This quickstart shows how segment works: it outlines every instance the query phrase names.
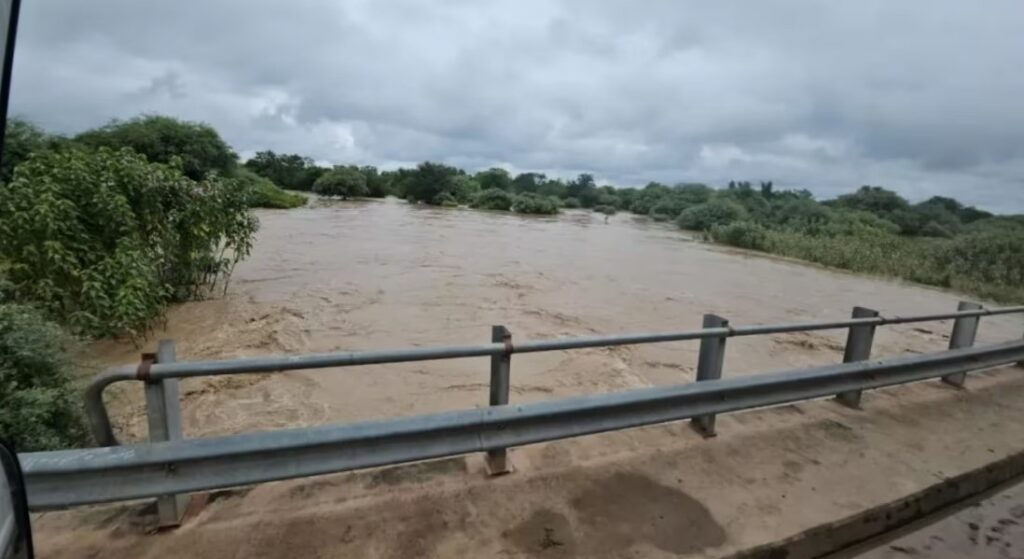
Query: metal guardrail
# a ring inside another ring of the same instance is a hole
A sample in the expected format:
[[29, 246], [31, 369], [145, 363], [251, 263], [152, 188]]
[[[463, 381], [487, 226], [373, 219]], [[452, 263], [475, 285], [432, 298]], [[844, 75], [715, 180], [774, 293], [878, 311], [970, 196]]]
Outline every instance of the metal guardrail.
[[21, 460], [27, 476], [30, 506], [37, 508], [87, 504], [207, 490], [479, 452], [486, 452], [534, 443], [817, 398], [850, 391], [870, 389], [998, 366], [1024, 359], [1024, 339], [988, 347], [959, 349], [880, 361], [866, 361], [655, 388], [642, 389], [518, 405], [506, 405], [396, 419], [218, 437], [90, 449], [22, 454]]
[[[161, 342], [159, 354], [147, 355], [141, 366], [112, 368], [97, 376], [87, 391], [87, 407], [94, 432], [105, 448], [22, 454], [31, 507], [46, 508], [157, 496], [161, 525], [176, 525], [184, 509], [183, 493], [485, 451], [491, 473], [508, 472], [507, 447], [690, 418], [695, 428], [707, 436], [714, 435], [716, 414], [834, 395], [845, 405], [858, 407], [863, 390], [937, 377], [960, 387], [967, 372], [1024, 361], [1024, 339], [982, 348], [972, 348], [980, 317], [1024, 312], [1024, 306], [990, 309], [964, 301], [955, 312], [905, 317], [886, 317], [873, 310], [856, 306], [851, 319], [837, 321], [733, 327], [722, 316], [704, 315], [704, 328], [696, 331], [555, 339], [512, 343], [511, 334], [502, 326], [493, 327], [491, 344], [175, 363], [173, 342]], [[489, 408], [386, 420], [181, 441], [177, 379], [197, 376], [265, 372], [483, 356], [492, 357]], [[695, 383], [519, 405], [509, 405], [511, 355], [520, 353], [701, 339]], [[721, 380], [726, 342], [729, 337], [834, 329], [849, 329], [842, 364]], [[876, 326], [955, 319], [947, 352], [868, 362]], [[103, 390], [112, 383], [131, 380], [145, 381], [150, 443], [116, 447], [102, 399]]]
[[715, 339], [734, 337], [889, 325], [1018, 313], [1024, 313], [1024, 306], [987, 309], [971, 303], [964, 303], [958, 311], [905, 317], [897, 316], [885, 317], [872, 310], [875, 316], [855, 316], [850, 319], [832, 321], [731, 327], [726, 324], [690, 331], [563, 338], [512, 343], [511, 336], [487, 344], [352, 352], [343, 352], [206, 361], [179, 362], [159, 360], [146, 367], [132, 366], [113, 367], [99, 374], [86, 389], [86, 409], [93, 435], [100, 446], [117, 445], [103, 400], [103, 393], [110, 384], [127, 381], [153, 381], [217, 375], [261, 373], [323, 368], [504, 355], [610, 346], [647, 344], [677, 341]]

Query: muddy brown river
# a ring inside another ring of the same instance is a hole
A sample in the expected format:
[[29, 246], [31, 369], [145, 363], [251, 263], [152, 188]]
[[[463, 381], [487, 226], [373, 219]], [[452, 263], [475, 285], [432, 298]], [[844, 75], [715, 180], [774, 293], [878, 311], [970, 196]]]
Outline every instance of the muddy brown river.
[[[883, 279], [869, 278], [709, 245], [671, 227], [624, 213], [610, 218], [574, 210], [555, 217], [528, 217], [460, 209], [424, 208], [393, 199], [363, 202], [313, 202], [309, 208], [258, 212], [261, 226], [252, 256], [238, 266], [225, 297], [175, 306], [145, 346], [165, 337], [176, 340], [179, 360], [488, 342], [492, 324], [505, 324], [517, 339], [699, 328], [703, 313], [720, 313], [736, 325], [844, 318], [855, 304], [872, 307], [886, 314], [928, 313], [955, 309], [958, 294]], [[484, 405], [487, 400], [488, 360], [480, 358], [188, 380], [182, 384], [185, 436], [200, 436], [449, 410]], [[645, 346], [591, 349], [514, 356], [511, 401], [520, 402], [693, 380], [698, 343], [679, 342]], [[729, 339], [725, 363], [725, 376], [840, 361], [845, 332], [837, 331]], [[949, 322], [880, 328], [875, 344], [875, 357], [941, 349], [948, 343]], [[145, 435], [140, 387], [120, 386], [108, 398], [119, 433], [129, 441]], [[82, 363], [94, 366], [135, 362], [140, 349], [124, 341], [102, 341], [89, 346]], [[1020, 337], [1023, 324], [1018, 317], [983, 318], [979, 342]]]

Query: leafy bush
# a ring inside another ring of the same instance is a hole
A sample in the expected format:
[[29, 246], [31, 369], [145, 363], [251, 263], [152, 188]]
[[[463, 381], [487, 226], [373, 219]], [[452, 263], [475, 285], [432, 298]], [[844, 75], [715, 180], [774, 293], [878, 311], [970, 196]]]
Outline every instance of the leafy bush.
[[513, 196], [509, 193], [501, 189], [493, 188], [480, 192], [473, 201], [472, 207], [480, 209], [508, 211], [511, 207], [513, 202]]
[[580, 201], [577, 198], [569, 197], [562, 200], [562, 207], [569, 209], [577, 209], [581, 207]]
[[648, 215], [656, 221], [669, 221], [676, 220], [683, 211], [690, 206], [681, 198], [674, 196], [669, 196], [659, 201], [650, 208]]
[[559, 210], [557, 202], [549, 197], [528, 193], [524, 193], [514, 197], [511, 208], [515, 213], [550, 215], [557, 214]]
[[0, 304], [0, 411], [0, 438], [12, 440], [20, 451], [38, 451], [80, 446], [86, 444], [87, 434], [80, 411], [80, 399], [73, 387], [69, 361], [66, 356], [68, 340], [56, 325], [45, 320], [40, 313], [31, 307], [20, 305]]
[[127, 121], [114, 121], [107, 125], [78, 135], [74, 140], [90, 147], [105, 147], [113, 149], [129, 148], [145, 157], [149, 162], [170, 163], [175, 159], [179, 159], [181, 168], [186, 176], [194, 180], [201, 180], [214, 171], [223, 176], [231, 176], [237, 164], [237, 156], [211, 126], [201, 123], [183, 121], [170, 117], [149, 115], [134, 118]]
[[900, 233], [900, 227], [892, 222], [865, 211], [848, 211], [840, 210], [833, 213], [833, 218], [821, 228], [812, 232], [820, 235], [833, 237], [842, 236], [862, 236], [895, 235]]
[[599, 213], [610, 216], [616, 214], [617, 210], [615, 206], [609, 205], [598, 205], [593, 208], [593, 212]]
[[768, 219], [771, 211], [771, 205], [761, 192], [752, 188], [746, 182], [742, 188], [730, 189], [717, 192], [714, 197], [715, 200], [726, 200], [735, 202], [745, 211], [745, 215], [750, 219], [754, 221], [764, 221]]
[[434, 205], [446, 207], [457, 207], [459, 204], [458, 200], [450, 193], [446, 192], [442, 192], [437, 195], [431, 203]]
[[921, 236], [927, 237], [950, 238], [954, 236], [953, 232], [944, 226], [934, 221], [932, 221], [927, 223], [924, 227], [922, 227], [918, 234]]
[[609, 194], [600, 194], [597, 198], [595, 206], [603, 206], [615, 208], [619, 208], [622, 202], [618, 196]]
[[97, 336], [125, 333], [136, 335], [160, 314], [170, 301], [200, 296], [229, 276], [235, 263], [249, 254], [257, 223], [247, 210], [247, 193], [238, 182], [211, 177], [201, 182], [190, 181], [177, 167], [147, 162], [144, 157], [131, 151], [91, 150], [76, 148], [38, 152], [16, 169], [13, 181], [5, 187], [0, 203], [0, 261], [6, 264], [6, 274], [17, 300], [34, 304], [78, 333]]
[[461, 204], [470, 204], [480, 191], [480, 185], [476, 180], [466, 175], [456, 175], [451, 181], [451, 185], [452, 191], [446, 192]]
[[4, 140], [2, 161], [0, 161], [0, 182], [7, 183], [12, 179], [15, 167], [30, 156], [34, 152], [53, 146], [61, 140], [47, 134], [32, 123], [16, 118], [10, 118], [7, 123], [6, 134]]
[[821, 233], [833, 219], [833, 212], [827, 207], [809, 198], [790, 198], [772, 202], [769, 221], [773, 225], [791, 230], [815, 234]]
[[655, 182], [649, 183], [635, 195], [628, 209], [635, 214], [644, 215], [648, 215], [653, 207], [669, 194], [670, 190], [668, 186]]
[[366, 182], [366, 177], [358, 168], [338, 166], [324, 174], [316, 180], [313, 186], [313, 191], [324, 196], [339, 196], [345, 199], [356, 197], [366, 196], [369, 192]]
[[249, 207], [256, 208], [287, 209], [303, 206], [307, 203], [307, 198], [303, 195], [286, 191], [278, 187], [271, 181], [243, 167], [236, 172], [236, 179], [247, 192]]
[[706, 203], [697, 205], [689, 208], [680, 213], [677, 222], [680, 228], [695, 230], [707, 230], [716, 225], [723, 225], [744, 219], [747, 213], [743, 206], [732, 200], [717, 198]]
[[747, 221], [741, 221], [723, 225], [716, 225], [711, 228], [710, 235], [713, 240], [720, 243], [747, 249], [764, 250], [768, 249], [768, 231], [763, 226]]
[[690, 205], [695, 205], [708, 202], [715, 193], [715, 190], [702, 183], [690, 183], [677, 185], [673, 190], [675, 194], [686, 203]]

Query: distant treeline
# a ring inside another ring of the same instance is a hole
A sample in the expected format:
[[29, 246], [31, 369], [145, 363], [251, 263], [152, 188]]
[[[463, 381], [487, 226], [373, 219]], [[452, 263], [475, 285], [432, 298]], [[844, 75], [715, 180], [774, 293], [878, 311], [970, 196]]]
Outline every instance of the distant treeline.
[[415, 167], [381, 171], [371, 166], [318, 167], [310, 158], [262, 151], [243, 165], [284, 188], [351, 197], [383, 197], [391, 195], [417, 202], [442, 206], [463, 204], [486, 209], [510, 210], [526, 213], [556, 213], [559, 208], [587, 208], [607, 214], [626, 211], [661, 221], [672, 221], [683, 229], [700, 231], [705, 238], [725, 244], [789, 256], [843, 269], [901, 278], [930, 285], [953, 288], [999, 301], [1024, 302], [1024, 216], [994, 214], [939, 195], [914, 204], [883, 186], [865, 186], [834, 199], [817, 201], [808, 190], [779, 190], [770, 182], [732, 181], [718, 188], [699, 183], [664, 184], [652, 182], [641, 188], [596, 185], [593, 175], [583, 173], [568, 181], [532, 171], [513, 175], [499, 167], [473, 173], [446, 165], [427, 161]]
[[683, 211], [714, 200], [731, 201], [737, 204], [717, 204], [711, 208], [722, 215], [719, 219], [696, 210], [680, 223], [690, 229], [707, 229], [732, 215], [762, 223], [826, 219], [830, 210], [867, 212], [885, 221], [876, 225], [906, 236], [951, 237], [959, 233], [964, 225], [992, 217], [991, 213], [964, 205], [951, 198], [937, 196], [913, 205], [894, 192], [880, 187], [863, 187], [856, 192], [823, 202], [816, 202], [808, 190], [775, 190], [772, 181], [760, 182], [756, 187], [746, 181], [732, 181], [717, 190], [703, 183], [681, 183], [673, 186], [652, 182], [642, 188], [596, 185], [593, 175], [584, 173], [568, 181], [532, 171], [513, 175], [506, 170], [496, 167], [474, 173], [440, 163], [424, 162], [416, 167], [382, 171], [372, 166], [339, 166], [327, 168], [316, 165], [311, 158], [263, 150], [244, 163], [245, 167], [286, 189], [349, 197], [379, 197], [393, 196], [434, 205], [463, 204], [489, 206], [477, 202], [485, 191], [501, 191], [509, 196], [501, 197], [491, 192], [485, 198], [499, 198], [498, 209], [508, 209], [517, 195], [552, 199], [558, 207], [595, 209], [604, 212], [627, 211], [661, 220], [678, 220]]

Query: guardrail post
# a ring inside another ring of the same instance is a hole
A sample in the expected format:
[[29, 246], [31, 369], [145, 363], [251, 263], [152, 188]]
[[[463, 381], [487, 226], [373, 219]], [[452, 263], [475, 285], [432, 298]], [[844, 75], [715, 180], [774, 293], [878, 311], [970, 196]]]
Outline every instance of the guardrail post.
[[[700, 345], [696, 381], [716, 380], [721, 378], [724, 361], [724, 356], [726, 341], [726, 336], [718, 337], [703, 338]], [[716, 416], [712, 414], [697, 417], [693, 419], [691, 424], [693, 428], [706, 437], [716, 437], [715, 424]], [[714, 314], [704, 314], [702, 328], [714, 328], [727, 327], [729, 323], [727, 319]]]
[[[495, 406], [507, 405], [509, 401], [510, 381], [511, 341], [511, 332], [503, 325], [493, 325], [491, 341], [495, 343], [504, 343], [506, 348], [505, 353], [491, 356], [490, 385], [489, 406]], [[511, 466], [508, 460], [507, 448], [488, 450], [486, 460], [488, 470], [491, 475], [499, 475], [511, 472]]]
[[[843, 362], [847, 363], [868, 360], [870, 357], [876, 325], [872, 324], [851, 326], [848, 331], [848, 335], [844, 351]], [[859, 409], [862, 395], [861, 389], [839, 393], [836, 398], [839, 402], [851, 408]], [[857, 306], [853, 308], [851, 317], [855, 319], [862, 318], [871, 318], [879, 316], [879, 311], [863, 307]]]
[[[163, 379], [159, 380], [146, 380], [145, 391], [149, 436], [150, 443], [182, 439], [181, 417], [178, 379]], [[163, 495], [157, 498], [158, 526], [162, 528], [178, 526], [184, 514], [188, 496], [184, 494]], [[160, 340], [155, 362], [160, 363], [174, 362], [176, 358], [174, 341], [170, 340]], [[173, 471], [168, 471], [167, 475], [172, 475]]]
[[[960, 317], [955, 319], [952, 331], [950, 337], [949, 349], [957, 349], [962, 348], [973, 347], [979, 323], [980, 317], [975, 316], [973, 317]], [[966, 376], [966, 372], [948, 375], [942, 377], [942, 381], [956, 387], [963, 387]], [[973, 302], [961, 301], [958, 306], [958, 311], [982, 309], [982, 305]]]

